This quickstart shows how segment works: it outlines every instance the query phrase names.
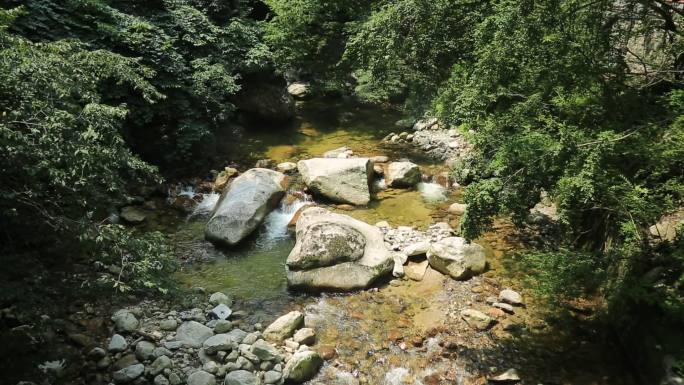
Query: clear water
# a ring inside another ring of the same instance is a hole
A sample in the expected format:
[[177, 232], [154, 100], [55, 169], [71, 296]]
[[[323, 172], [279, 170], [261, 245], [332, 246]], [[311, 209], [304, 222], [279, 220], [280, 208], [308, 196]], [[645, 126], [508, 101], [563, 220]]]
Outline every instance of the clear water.
[[202, 287], [209, 291], [223, 291], [241, 299], [251, 301], [285, 300], [289, 297], [285, 276], [285, 261], [294, 244], [294, 235], [292, 229], [288, 229], [287, 225], [298, 208], [307, 203], [308, 199], [298, 199], [291, 203], [283, 203], [267, 216], [256, 235], [247, 240], [244, 245], [234, 249], [219, 249], [203, 239], [204, 225], [209, 217], [205, 214], [193, 214], [183, 227], [190, 231], [185, 234], [187, 240], [191, 242], [195, 252], [205, 257], [208, 261], [203, 263], [196, 263], [184, 266], [178, 274], [179, 280], [188, 287]]

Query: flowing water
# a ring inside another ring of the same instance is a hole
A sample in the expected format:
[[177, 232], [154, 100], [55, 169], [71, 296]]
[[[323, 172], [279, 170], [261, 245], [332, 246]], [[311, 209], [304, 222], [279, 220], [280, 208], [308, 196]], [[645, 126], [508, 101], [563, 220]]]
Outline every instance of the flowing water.
[[[491, 270], [483, 276], [464, 282], [455, 282], [429, 269], [424, 281], [395, 281], [377, 288], [348, 294], [311, 296], [287, 291], [284, 263], [294, 244], [294, 233], [287, 225], [298, 208], [312, 200], [301, 192], [293, 192], [266, 219], [257, 232], [237, 249], [218, 249], [203, 239], [204, 226], [218, 198], [218, 194], [203, 194], [200, 202], [192, 213], [177, 219], [159, 218], [158, 225], [173, 236], [179, 248], [192, 260], [205, 261], [185, 265], [176, 277], [188, 288], [201, 286], [209, 292], [224, 291], [252, 306], [254, 311], [265, 315], [266, 322], [290, 308], [306, 311], [308, 324], [314, 325], [318, 335], [318, 345], [335, 347], [338, 357], [325, 366], [311, 384], [363, 384], [380, 385], [485, 384], [484, 376], [512, 366], [519, 366], [528, 378], [549, 378], [561, 384], [631, 384], [626, 375], [615, 375], [622, 369], [598, 350], [588, 353], [580, 347], [575, 351], [564, 350], [563, 339], [525, 341], [525, 345], [511, 342], [510, 335], [499, 330], [491, 335], [458, 329], [462, 325], [456, 311], [472, 302], [476, 296], [486, 295], [502, 285], [520, 288], [519, 279], [509, 273], [501, 261], [518, 246], [502, 235], [513, 231], [504, 225], [479, 241], [487, 248]], [[443, 170], [443, 166], [399, 149], [382, 147], [381, 140], [388, 132], [395, 131], [394, 122], [401, 117], [396, 112], [347, 104], [332, 105], [313, 102], [301, 107], [301, 116], [293, 126], [256, 130], [242, 139], [244, 155], [254, 159], [269, 158], [277, 162], [298, 160], [321, 155], [326, 151], [345, 146], [362, 156], [387, 155], [392, 159], [410, 158], [431, 175]], [[382, 180], [376, 180], [376, 198], [368, 207], [349, 210], [333, 206], [328, 208], [372, 224], [384, 220], [395, 226], [411, 226], [422, 230], [434, 222], [448, 221], [455, 227], [459, 218], [446, 213], [448, 205], [460, 199], [459, 191], [449, 191], [428, 179], [412, 190], [386, 189]], [[529, 301], [530, 310], [519, 310], [509, 321], [532, 328], [540, 323], [534, 311], [534, 301]], [[578, 365], [551, 360], [558, 355], [578, 360]], [[198, 195], [187, 187], [179, 192], [190, 197]], [[547, 362], [564, 365], [561, 371], [556, 367], [545, 367]], [[446, 357], [443, 345], [455, 347]], [[436, 336], [434, 330], [447, 331]], [[534, 368], [534, 372], [524, 372], [525, 368]], [[599, 355], [599, 364], [591, 363]]]

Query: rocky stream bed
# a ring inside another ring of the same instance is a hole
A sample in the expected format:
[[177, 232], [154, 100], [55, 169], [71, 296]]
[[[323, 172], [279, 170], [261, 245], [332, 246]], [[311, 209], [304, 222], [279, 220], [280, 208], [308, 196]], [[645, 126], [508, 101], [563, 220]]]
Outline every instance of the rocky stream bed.
[[[119, 218], [129, 224], [168, 232], [177, 244], [178, 256], [187, 262], [175, 277], [186, 289], [184, 298], [140, 301], [132, 297], [118, 304], [78, 304], [65, 319], [32, 321], [51, 324], [51, 335], [32, 336], [30, 322], [16, 327], [16, 333], [26, 333], [36, 345], [49, 338], [73, 346], [68, 360], [55, 351], [34, 364], [43, 378], [32, 383], [195, 385], [248, 385], [293, 383], [353, 385], [357, 384], [416, 385], [509, 383], [534, 384], [633, 384], [614, 347], [603, 340], [604, 334], [580, 322], [591, 318], [580, 310], [570, 321], [557, 314], [550, 317], [546, 308], [524, 286], [524, 274], [515, 267], [515, 251], [524, 247], [512, 225], [503, 218], [496, 223], [494, 231], [469, 244], [454, 231], [463, 212], [459, 186], [450, 180], [445, 163], [468, 149], [462, 135], [431, 120], [422, 121], [403, 132], [381, 115], [382, 127], [368, 133], [368, 110], [341, 114], [333, 126], [322, 130], [320, 121], [301, 120], [295, 144], [290, 137], [283, 143], [265, 135], [258, 154], [264, 157], [252, 168], [228, 166], [211, 179], [171, 189], [167, 197], [123, 208]], [[410, 157], [414, 149], [440, 157], [439, 162]]]

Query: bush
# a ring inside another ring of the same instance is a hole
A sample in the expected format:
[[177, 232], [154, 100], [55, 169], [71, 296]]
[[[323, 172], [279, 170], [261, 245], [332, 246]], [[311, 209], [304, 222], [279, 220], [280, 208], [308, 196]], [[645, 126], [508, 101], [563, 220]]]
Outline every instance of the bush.
[[108, 270], [118, 270], [118, 273], [105, 272], [94, 282], [84, 282], [85, 286], [94, 283], [112, 287], [123, 293], [131, 291], [144, 292], [154, 291], [165, 294], [177, 286], [171, 274], [177, 269], [177, 260], [164, 235], [158, 232], [150, 232], [141, 234], [117, 225], [110, 224], [97, 227], [94, 231], [83, 239], [94, 263]]

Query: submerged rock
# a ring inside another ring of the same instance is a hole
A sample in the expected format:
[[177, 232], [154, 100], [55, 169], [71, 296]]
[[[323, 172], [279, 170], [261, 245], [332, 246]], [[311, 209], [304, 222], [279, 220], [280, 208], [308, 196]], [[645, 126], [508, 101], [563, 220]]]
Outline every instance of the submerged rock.
[[205, 238], [213, 243], [231, 246], [240, 242], [257, 228], [268, 214], [277, 204], [284, 194], [287, 184], [285, 176], [281, 173], [272, 170], [255, 168], [249, 170], [236, 178], [224, 192], [211, 218], [207, 224], [205, 231]]
[[[385, 246], [382, 232], [378, 228], [345, 215], [333, 213], [322, 208], [312, 207], [303, 211], [297, 223], [296, 230], [297, 241], [286, 262], [288, 283], [290, 287], [323, 290], [340, 290], [345, 291], [366, 288], [382, 275], [389, 274], [394, 266], [393, 255]], [[335, 237], [317, 237], [318, 232], [309, 229], [324, 228], [332, 225], [340, 234]], [[313, 250], [326, 250], [321, 261], [316, 262]], [[363, 237], [363, 249], [359, 258], [360, 245], [358, 235]], [[301, 268], [303, 259], [308, 261], [305, 268]], [[332, 260], [335, 264], [329, 265]], [[329, 257], [335, 255], [334, 259]]]
[[139, 224], [145, 221], [147, 216], [145, 212], [140, 208], [136, 206], [126, 206], [121, 209], [120, 216], [126, 223], [133, 224]]
[[429, 261], [425, 260], [420, 262], [409, 262], [408, 264], [404, 269], [406, 277], [412, 280], [417, 281], [422, 281], [426, 273], [428, 266], [428, 262]]
[[460, 237], [449, 237], [432, 244], [427, 253], [427, 255], [430, 266], [441, 273], [450, 275], [453, 279], [466, 279], [472, 276], [484, 272], [486, 265], [485, 252], [483, 247], [475, 243], [467, 243], [465, 239]]
[[483, 331], [488, 329], [496, 323], [496, 320], [481, 312], [473, 309], [466, 309], [460, 312], [461, 316], [469, 326], [479, 331]]
[[369, 183], [373, 174], [372, 162], [367, 158], [339, 159], [315, 158], [307, 160], [303, 160], [298, 163], [298, 169], [305, 183], [310, 190], [317, 194], [339, 203], [347, 203], [355, 205], [365, 205], [371, 200]]
[[391, 162], [387, 167], [385, 171], [385, 176], [386, 184], [391, 187], [412, 187], [421, 181], [421, 172], [419, 166], [411, 162]]

